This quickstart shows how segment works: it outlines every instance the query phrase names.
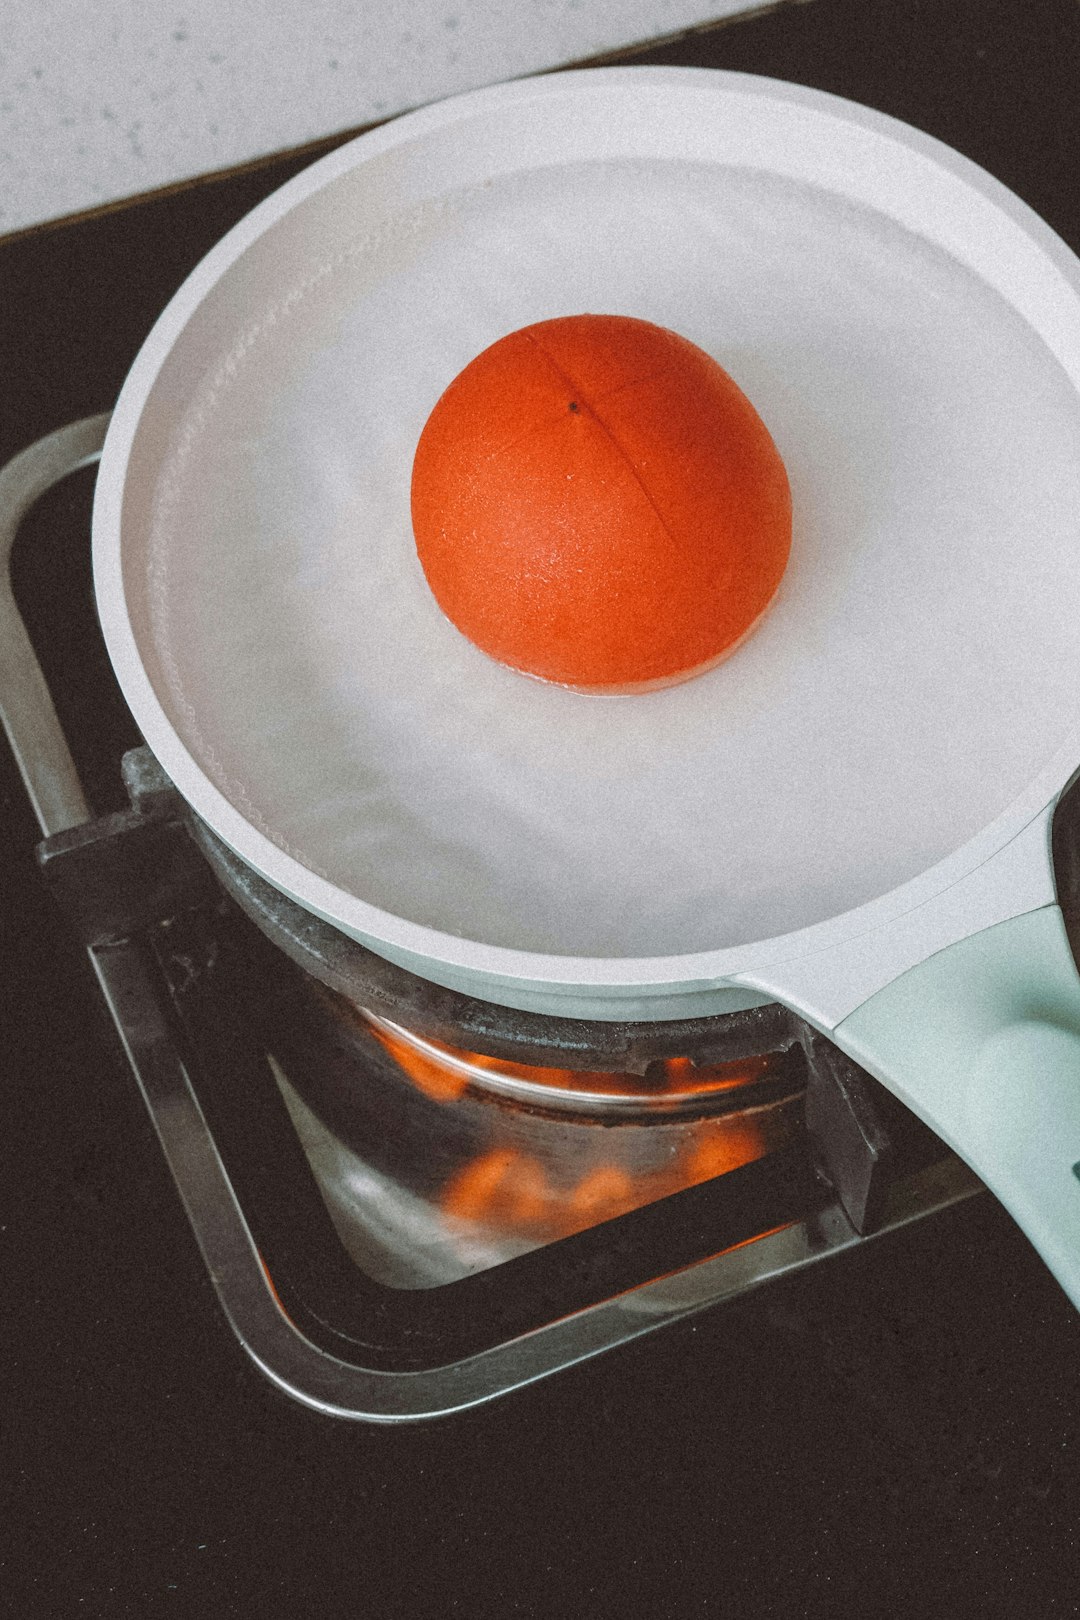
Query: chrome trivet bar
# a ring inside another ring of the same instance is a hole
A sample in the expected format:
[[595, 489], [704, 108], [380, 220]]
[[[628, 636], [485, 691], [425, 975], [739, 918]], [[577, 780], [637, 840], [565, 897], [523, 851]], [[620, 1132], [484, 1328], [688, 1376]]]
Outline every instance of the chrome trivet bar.
[[[492, 1348], [430, 1370], [390, 1371], [362, 1367], [325, 1352], [300, 1333], [276, 1298], [274, 1287], [200, 1106], [191, 1077], [171, 1037], [160, 980], [149, 950], [138, 938], [90, 947], [90, 958], [124, 1045], [224, 1313], [249, 1356], [277, 1386], [301, 1402], [326, 1414], [378, 1421], [418, 1419], [467, 1408], [605, 1351], [781, 1275], [864, 1242], [837, 1206], [565, 1316]], [[31, 506], [57, 482], [100, 456], [109, 417], [101, 415], [71, 424], [30, 446], [0, 471], [0, 715], [43, 834], [51, 835], [89, 820], [89, 810], [51, 698], [12, 593], [9, 560], [18, 527]], [[950, 1157], [892, 1186], [875, 1237], [967, 1198], [982, 1185], [960, 1161]]]

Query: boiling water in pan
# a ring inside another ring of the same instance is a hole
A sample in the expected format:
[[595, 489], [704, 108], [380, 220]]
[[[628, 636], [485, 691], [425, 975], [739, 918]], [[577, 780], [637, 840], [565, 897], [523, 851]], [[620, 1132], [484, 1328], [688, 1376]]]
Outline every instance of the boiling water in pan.
[[[1080, 418], [1075, 392], [1043, 344], [999, 296], [934, 246], [837, 197], [750, 171], [629, 162], [545, 170], [497, 181], [410, 214], [372, 237], [339, 221], [339, 240], [251, 321], [193, 399], [158, 486], [150, 556], [154, 648], [164, 702], [184, 740], [223, 792], [276, 843], [343, 888], [408, 919], [493, 944], [585, 955], [669, 954], [737, 944], [808, 925], [887, 891], [947, 854], [1004, 808], [1062, 740], [1080, 697]], [[693, 683], [645, 696], [592, 698], [533, 682], [488, 661], [446, 622], [426, 589], [412, 546], [407, 496], [414, 443], [439, 392], [475, 353], [506, 331], [543, 318], [584, 311], [635, 315], [672, 327], [714, 354], [766, 420], [789, 469], [795, 513], [793, 556], [774, 609], [733, 659]]]

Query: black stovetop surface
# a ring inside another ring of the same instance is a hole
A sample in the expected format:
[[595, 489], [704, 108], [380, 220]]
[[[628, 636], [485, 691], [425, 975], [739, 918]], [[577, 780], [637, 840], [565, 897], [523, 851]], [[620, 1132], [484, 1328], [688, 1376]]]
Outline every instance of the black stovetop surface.
[[[16, 1615], [388, 1614], [393, 1616], [1040, 1615], [1080, 1613], [1080, 1321], [1006, 1216], [986, 1197], [484, 1408], [409, 1430], [359, 1427], [320, 1417], [286, 1400], [249, 1364], [225, 1323], [83, 955], [44, 895], [31, 858], [37, 833], [5, 747], [0, 752], [3, 1131], [0, 1135], [0, 1229], [4, 1282], [1, 1591]], [[641, 59], [747, 69], [816, 85], [896, 114], [953, 144], [1007, 182], [1080, 250], [1080, 7], [1075, 0], [808, 0], [647, 51]], [[0, 242], [0, 460], [63, 422], [109, 408], [145, 332], [181, 278], [234, 220], [299, 166], [295, 157]], [[86, 557], [60, 553], [54, 579], [58, 602], [87, 587]]]

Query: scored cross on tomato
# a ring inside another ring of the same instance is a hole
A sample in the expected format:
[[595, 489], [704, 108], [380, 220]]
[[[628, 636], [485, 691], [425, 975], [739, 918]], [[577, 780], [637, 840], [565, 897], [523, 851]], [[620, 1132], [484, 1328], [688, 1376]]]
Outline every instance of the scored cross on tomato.
[[644, 690], [689, 678], [728, 656], [755, 625], [780, 586], [791, 545], [791, 497], [784, 464], [760, 416], [729, 375], [704, 351], [675, 333], [643, 320], [611, 315], [578, 315], [541, 322], [504, 336], [469, 363], [439, 398], [421, 434], [414, 460], [410, 506], [418, 555], [432, 593], [449, 620], [480, 649], [502, 663], [543, 680], [601, 692]]

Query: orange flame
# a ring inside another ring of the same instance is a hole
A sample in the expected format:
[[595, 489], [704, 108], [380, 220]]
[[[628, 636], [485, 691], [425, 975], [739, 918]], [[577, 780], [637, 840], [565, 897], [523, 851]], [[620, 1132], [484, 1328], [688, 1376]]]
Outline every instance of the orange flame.
[[432, 1039], [425, 1040], [426, 1051], [420, 1050], [386, 1026], [370, 1023], [367, 1027], [402, 1070], [423, 1093], [439, 1101], [451, 1102], [462, 1096], [470, 1084], [467, 1073], [439, 1061], [441, 1053], [451, 1060], [460, 1059], [476, 1070], [492, 1072], [560, 1090], [580, 1089], [599, 1094], [636, 1095], [647, 1101], [668, 1096], [711, 1095], [754, 1083], [767, 1071], [771, 1060], [768, 1056], [750, 1057], [727, 1062], [698, 1066], [688, 1057], [667, 1058], [650, 1065], [648, 1077], [621, 1071], [580, 1071], [521, 1063], [456, 1049]]
[[452, 1102], [461, 1096], [468, 1087], [468, 1076], [440, 1063], [436, 1059], [416, 1050], [389, 1031], [371, 1025], [370, 1030], [402, 1070], [422, 1092], [440, 1102]]
[[510, 1146], [498, 1146], [485, 1151], [452, 1176], [444, 1188], [440, 1202], [446, 1214], [520, 1237], [548, 1241], [575, 1233], [746, 1164], [777, 1147], [792, 1129], [791, 1110], [778, 1110], [759, 1120], [719, 1120], [702, 1122], [674, 1160], [665, 1167], [634, 1175], [615, 1163], [598, 1163], [570, 1187], [560, 1186], [537, 1157]]

